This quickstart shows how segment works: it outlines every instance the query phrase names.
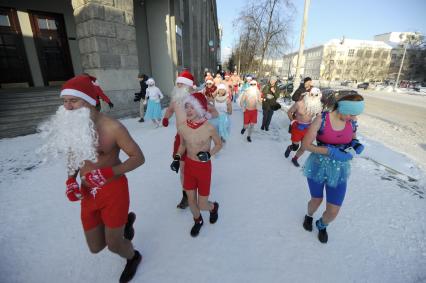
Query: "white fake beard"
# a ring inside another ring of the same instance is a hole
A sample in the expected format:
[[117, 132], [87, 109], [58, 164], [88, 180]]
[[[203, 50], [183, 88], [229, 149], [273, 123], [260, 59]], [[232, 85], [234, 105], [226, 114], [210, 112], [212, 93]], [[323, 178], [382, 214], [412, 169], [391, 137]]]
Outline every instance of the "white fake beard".
[[247, 95], [250, 97], [257, 96], [259, 93], [259, 91], [256, 86], [250, 86], [247, 90]]
[[176, 86], [175, 85], [171, 93], [173, 102], [174, 101], [181, 101], [187, 96], [190, 94], [189, 88], [185, 86], [180, 88]]
[[38, 130], [44, 142], [42, 147], [37, 151], [44, 156], [44, 162], [50, 159], [53, 160], [60, 156], [65, 156], [67, 159], [68, 173], [72, 174], [84, 165], [84, 161], [88, 160], [93, 162], [97, 162], [97, 153], [96, 148], [98, 144], [98, 136], [93, 122], [90, 118], [90, 109], [83, 107], [79, 109], [71, 110], [66, 110], [64, 106], [60, 106], [56, 113], [48, 120], [39, 125]]
[[321, 96], [312, 96], [308, 94], [306, 94], [303, 99], [304, 101], [305, 107], [308, 115], [315, 115], [321, 112], [322, 110]]

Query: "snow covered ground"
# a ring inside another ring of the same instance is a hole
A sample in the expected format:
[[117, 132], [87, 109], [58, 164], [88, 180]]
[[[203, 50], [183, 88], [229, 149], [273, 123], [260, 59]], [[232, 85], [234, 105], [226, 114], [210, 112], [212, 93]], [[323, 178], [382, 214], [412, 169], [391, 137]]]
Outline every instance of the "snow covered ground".
[[[306, 232], [301, 226], [309, 197], [306, 181], [299, 169], [283, 156], [285, 146], [290, 143], [287, 131], [288, 121], [284, 112], [275, 112], [269, 133], [256, 128], [251, 145], [239, 133], [242, 123], [242, 110], [236, 109], [232, 116], [232, 133], [222, 152], [213, 160], [213, 178], [211, 199], [220, 202], [219, 221], [213, 225], [206, 222], [197, 238], [193, 238], [188, 234], [193, 222], [190, 211], [175, 209], [181, 193], [177, 175], [170, 170], [172, 141], [175, 133], [173, 127], [154, 129], [151, 123], [138, 123], [136, 118], [122, 120], [141, 147], [146, 157], [146, 164], [128, 174], [131, 194], [131, 209], [137, 213], [135, 246], [145, 256], [133, 282], [426, 282], [426, 230], [425, 173], [403, 154], [390, 150], [370, 137], [361, 136], [361, 141], [367, 146], [364, 155], [353, 160], [353, 167], [346, 198], [339, 216], [329, 227], [329, 242], [325, 245], [316, 240], [316, 232]], [[79, 218], [79, 203], [69, 203], [64, 194], [65, 170], [64, 159], [42, 165], [34, 152], [40, 145], [38, 134], [0, 141], [0, 282], [117, 282], [124, 265], [124, 260], [106, 250], [97, 255], [91, 255], [86, 245]], [[418, 180], [413, 180], [377, 163], [388, 165]], [[315, 220], [321, 216], [322, 209], [315, 216]]]

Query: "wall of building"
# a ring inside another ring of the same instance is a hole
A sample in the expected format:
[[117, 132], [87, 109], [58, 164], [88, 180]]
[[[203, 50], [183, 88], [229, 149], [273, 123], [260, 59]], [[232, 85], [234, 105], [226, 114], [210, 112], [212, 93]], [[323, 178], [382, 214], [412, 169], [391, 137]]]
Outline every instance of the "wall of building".
[[134, 14], [136, 33], [136, 41], [138, 54], [139, 68], [139, 73], [143, 73], [149, 76], [153, 75], [152, 74], [151, 58], [149, 40], [148, 25], [146, 8], [147, 6], [144, 1], [134, 0]]
[[33, 80], [35, 86], [42, 86], [44, 85], [35, 44], [33, 38], [33, 33], [31, 28], [28, 10], [31, 10], [61, 14], [63, 15], [65, 23], [66, 31], [68, 38], [68, 43], [70, 50], [71, 59], [74, 71], [74, 74], [78, 74], [82, 72], [82, 68], [80, 54], [78, 47], [76, 29], [71, 2], [70, 0], [54, 0], [56, 1], [44, 0], [31, 1], [25, 0], [2, 0], [0, 5], [3, 7], [7, 7], [16, 8], [18, 11], [18, 16], [23, 36], [24, 36], [24, 44], [31, 73]]
[[169, 94], [173, 88], [175, 79], [175, 75], [170, 36], [171, 36], [171, 32], [175, 32], [175, 26], [171, 27], [170, 18], [170, 5], [169, 1], [144, 0], [146, 6], [149, 38], [149, 45], [151, 64], [151, 75], [155, 80], [158, 87], [162, 90], [164, 94]]

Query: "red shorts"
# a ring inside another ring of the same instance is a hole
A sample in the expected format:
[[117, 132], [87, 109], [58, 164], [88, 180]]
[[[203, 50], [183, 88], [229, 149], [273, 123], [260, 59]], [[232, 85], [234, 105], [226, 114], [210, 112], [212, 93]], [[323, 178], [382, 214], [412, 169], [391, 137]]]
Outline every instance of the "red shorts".
[[255, 110], [246, 110], [244, 113], [244, 125], [251, 124], [256, 124], [257, 122], [257, 109], [253, 109]]
[[198, 189], [198, 194], [201, 196], [209, 196], [210, 192], [211, 178], [212, 167], [211, 166], [211, 161], [205, 162], [196, 161], [189, 158], [185, 159], [183, 188], [186, 190], [194, 190]]
[[[180, 145], [180, 135], [177, 133], [175, 136], [175, 138], [173, 148], [173, 153], [172, 157], [173, 159], [176, 154]], [[185, 161], [186, 153], [186, 151], [181, 157], [180, 161]]]
[[91, 194], [91, 189], [83, 186], [82, 189], [83, 198], [81, 202], [81, 217], [83, 228], [86, 231], [94, 228], [103, 223], [107, 228], [117, 228], [126, 224], [127, 222], [129, 206], [129, 195], [127, 177], [124, 175], [117, 179], [113, 180], [97, 190], [95, 195]]
[[301, 124], [296, 121], [296, 122], [293, 123], [291, 127], [291, 141], [295, 143], [298, 142], [300, 142], [303, 138], [304, 136], [307, 132], [309, 128], [310, 124]]

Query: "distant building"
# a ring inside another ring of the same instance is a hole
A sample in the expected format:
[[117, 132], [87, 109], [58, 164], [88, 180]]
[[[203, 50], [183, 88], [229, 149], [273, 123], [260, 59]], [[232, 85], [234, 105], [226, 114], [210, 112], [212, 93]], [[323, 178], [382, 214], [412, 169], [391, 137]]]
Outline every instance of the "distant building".
[[[304, 50], [304, 55], [301, 62], [303, 67], [301, 73], [303, 77], [310, 77], [316, 80], [354, 80], [359, 81], [378, 80], [382, 80], [386, 78], [389, 64], [391, 47], [383, 42], [362, 40], [344, 39], [332, 39], [325, 44]], [[295, 52], [284, 56], [283, 70], [289, 70], [290, 76], [294, 76], [298, 53]]]
[[421, 48], [418, 43], [423, 42], [423, 36], [413, 32], [391, 32], [389, 33], [381, 34], [374, 37], [375, 40], [384, 42], [391, 46], [392, 46], [391, 54], [391, 58], [388, 71], [388, 78], [392, 80], [396, 79], [400, 68], [406, 43], [408, 42], [406, 53], [404, 60], [404, 64], [401, 70], [400, 80], [422, 81], [426, 80], [426, 72], [425, 68], [426, 64], [426, 56], [425, 47]]

